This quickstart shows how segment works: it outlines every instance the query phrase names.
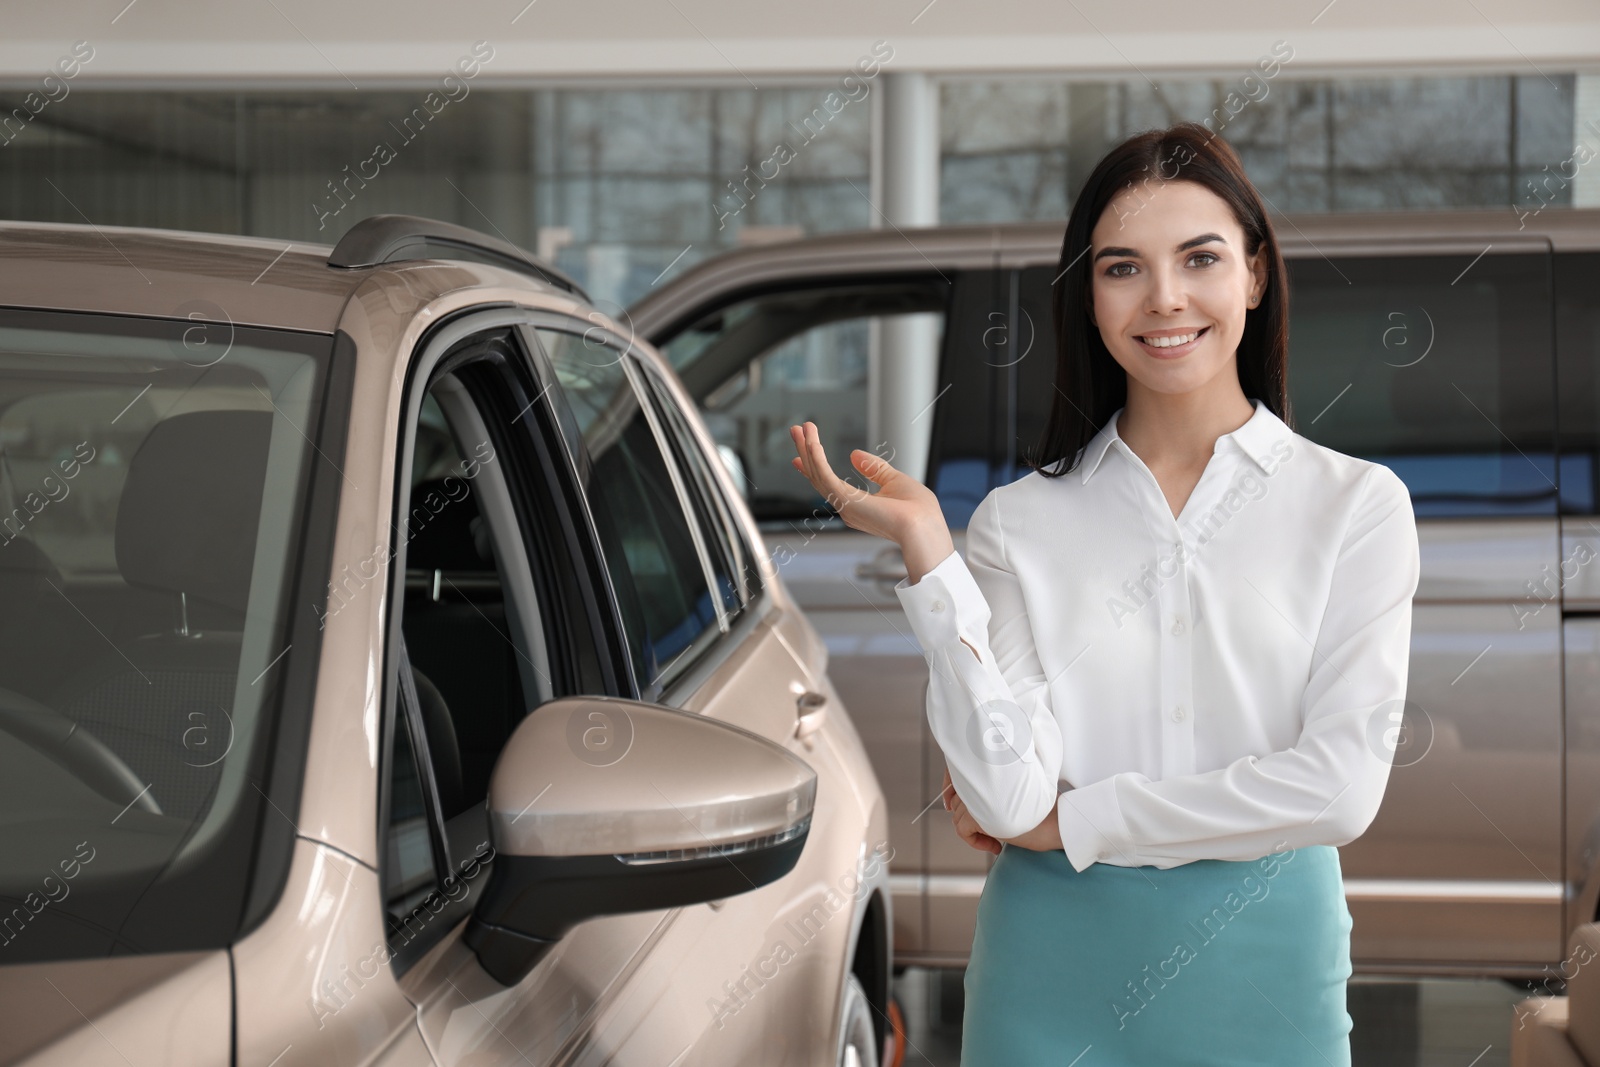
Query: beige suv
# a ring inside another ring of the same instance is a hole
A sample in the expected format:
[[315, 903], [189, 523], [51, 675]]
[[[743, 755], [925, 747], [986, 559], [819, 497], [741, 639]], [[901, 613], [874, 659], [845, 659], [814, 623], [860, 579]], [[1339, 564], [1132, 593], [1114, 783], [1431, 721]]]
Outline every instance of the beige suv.
[[[1600, 209], [1281, 215], [1274, 220], [1290, 273], [1289, 385], [1297, 431], [1320, 444], [1391, 466], [1412, 491], [1423, 571], [1415, 603], [1408, 709], [1398, 738], [1373, 737], [1375, 753], [1399, 742], [1384, 806], [1363, 838], [1341, 849], [1358, 971], [1542, 977], [1562, 959], [1569, 932], [1600, 916], [1600, 292]], [[1050, 287], [1059, 270], [1064, 222], [842, 233], [732, 251], [681, 273], [629, 309], [630, 326], [662, 350], [745, 475], [749, 501], [785, 580], [830, 649], [830, 673], [851, 707], [889, 799], [897, 965], [964, 966], [990, 855], [962, 844], [937, 803], [944, 763], [924, 721], [927, 668], [892, 590], [905, 571], [893, 545], [844, 528], [788, 467], [787, 425], [811, 418], [837, 456], [853, 447], [882, 452], [929, 483], [957, 531], [989, 490], [1017, 479], [1048, 415], [1056, 368]]]
[[0, 1060], [33, 1064], [825, 1064], [876, 1064], [893, 1046], [888, 1020], [892, 922], [887, 807], [861, 743], [826, 673], [826, 649], [760, 550], [760, 535], [681, 384], [656, 353], [598, 311], [574, 283], [504, 242], [431, 220], [382, 215], [358, 224], [333, 248], [136, 229], [0, 223], [0, 916]]

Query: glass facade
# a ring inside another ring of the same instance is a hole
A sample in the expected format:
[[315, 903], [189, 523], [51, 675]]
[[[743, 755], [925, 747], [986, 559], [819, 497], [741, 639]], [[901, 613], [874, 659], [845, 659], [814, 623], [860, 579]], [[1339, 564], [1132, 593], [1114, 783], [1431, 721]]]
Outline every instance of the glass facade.
[[1103, 83], [1050, 80], [948, 81], [942, 86], [941, 218], [947, 222], [989, 222], [1065, 218], [1075, 192], [1105, 152], [1132, 133], [1181, 121], [1206, 121], [1238, 151], [1254, 184], [1282, 213], [1518, 206], [1527, 209], [1572, 205], [1572, 185], [1559, 177], [1579, 138], [1600, 148], [1600, 132], [1575, 130], [1575, 75], [1296, 79], [1272, 78]]
[[[383, 211], [429, 215], [492, 232], [554, 260], [602, 302], [629, 303], [658, 279], [739, 242], [870, 226], [871, 93], [827, 110], [830, 84], [783, 87], [500, 89], [479, 85], [454, 100], [419, 89], [284, 91], [121, 91], [77, 89], [26, 122], [0, 130], [0, 217], [229, 232], [332, 244], [357, 219]], [[1581, 136], [1573, 74], [1309, 79], [1270, 79], [1071, 81], [1059, 78], [947, 79], [941, 84], [941, 214], [948, 223], [1065, 218], [1073, 193], [1104, 152], [1130, 133], [1184, 119], [1206, 120], [1238, 149], [1257, 185], [1280, 211], [1321, 211], [1469, 206], [1562, 206], [1572, 203], [1572, 185], [1557, 174]], [[0, 92], [0, 116], [22, 107], [22, 92]]]

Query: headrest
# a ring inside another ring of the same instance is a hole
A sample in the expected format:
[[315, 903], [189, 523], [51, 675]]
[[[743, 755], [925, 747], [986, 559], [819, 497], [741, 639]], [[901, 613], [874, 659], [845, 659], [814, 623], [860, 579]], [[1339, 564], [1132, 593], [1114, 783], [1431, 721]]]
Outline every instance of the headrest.
[[399, 530], [408, 538], [406, 565], [408, 569], [463, 571], [493, 570], [493, 554], [480, 515], [475, 489], [471, 483], [458, 476], [419, 482], [410, 495], [410, 510], [403, 518]]
[[132, 458], [119, 502], [115, 538], [116, 561], [124, 579], [131, 584], [177, 592], [243, 612], [247, 605], [272, 423], [270, 412], [229, 410], [184, 413], [157, 423]]

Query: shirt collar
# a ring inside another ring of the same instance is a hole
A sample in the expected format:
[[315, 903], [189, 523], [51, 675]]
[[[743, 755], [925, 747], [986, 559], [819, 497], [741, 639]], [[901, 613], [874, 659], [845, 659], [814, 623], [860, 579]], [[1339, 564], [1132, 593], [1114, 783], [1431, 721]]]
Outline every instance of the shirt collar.
[[[1237, 429], [1218, 438], [1214, 448], [1214, 454], [1224, 448], [1230, 440], [1266, 473], [1265, 458], [1274, 442], [1292, 435], [1290, 429], [1258, 398], [1250, 398], [1254, 411], [1251, 417]], [[1124, 408], [1119, 407], [1085, 448], [1082, 460], [1081, 480], [1085, 485], [1098, 468], [1105, 454], [1115, 440], [1125, 452], [1132, 453], [1117, 431], [1117, 421]]]

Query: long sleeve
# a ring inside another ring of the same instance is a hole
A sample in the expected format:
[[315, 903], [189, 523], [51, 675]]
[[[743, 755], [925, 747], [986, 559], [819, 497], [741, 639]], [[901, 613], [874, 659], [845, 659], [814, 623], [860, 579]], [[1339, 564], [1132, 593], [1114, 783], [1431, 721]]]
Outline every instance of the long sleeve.
[[997, 494], [992, 491], [974, 512], [967, 531], [966, 560], [954, 552], [912, 586], [903, 580], [895, 589], [930, 667], [926, 709], [931, 731], [948, 764], [953, 784], [980, 828], [996, 838], [1012, 838], [1036, 827], [1056, 806], [1062, 751], [1061, 730], [1048, 704], [1046, 680], [1039, 661], [1018, 578], [1007, 562]]
[[[1058, 813], [1066, 854], [1078, 871], [1097, 861], [1167, 867], [1202, 858], [1250, 860], [1280, 849], [1318, 844], [1341, 845], [1358, 838], [1376, 817], [1394, 756], [1389, 744], [1406, 693], [1413, 598], [1420, 576], [1419, 549], [1410, 497], [1402, 481], [1389, 468], [1375, 465], [1367, 475], [1334, 564], [1329, 596], [1314, 644], [1313, 662], [1301, 707], [1302, 731], [1295, 746], [1259, 758], [1250, 754], [1216, 770], [1154, 781], [1138, 772], [1120, 773], [1060, 794]], [[1256, 595], [1241, 585], [1240, 596]]]

